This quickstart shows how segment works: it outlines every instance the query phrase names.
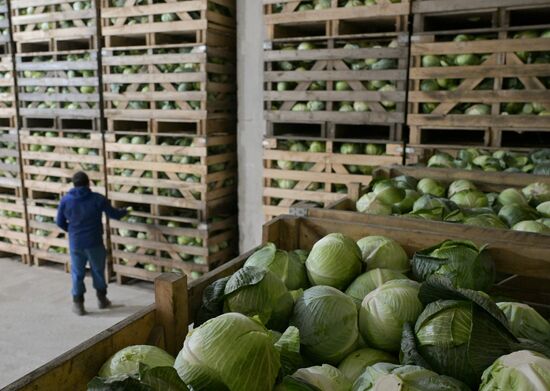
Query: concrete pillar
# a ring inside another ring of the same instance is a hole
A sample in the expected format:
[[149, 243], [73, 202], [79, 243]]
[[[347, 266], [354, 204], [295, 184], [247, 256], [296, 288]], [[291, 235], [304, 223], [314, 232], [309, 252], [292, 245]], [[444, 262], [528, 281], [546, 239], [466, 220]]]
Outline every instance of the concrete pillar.
[[265, 122], [263, 118], [263, 54], [262, 56], [265, 31], [263, 22], [262, 1], [258, 0], [237, 0], [237, 56], [238, 110], [238, 153], [239, 175], [239, 214], [240, 248], [242, 253], [261, 243], [261, 231], [263, 222], [262, 201], [262, 142], [265, 131]]

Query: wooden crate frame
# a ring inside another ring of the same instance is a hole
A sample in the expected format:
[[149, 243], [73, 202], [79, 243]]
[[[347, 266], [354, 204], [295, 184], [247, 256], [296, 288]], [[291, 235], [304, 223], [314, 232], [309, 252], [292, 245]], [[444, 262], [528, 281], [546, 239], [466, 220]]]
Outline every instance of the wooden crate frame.
[[[129, 279], [152, 281], [164, 271], [169, 272], [176, 271], [181, 274], [186, 274], [191, 278], [195, 278], [207, 272], [228, 261], [238, 253], [237, 219], [235, 215], [221, 218], [215, 221], [205, 222], [173, 216], [156, 216], [136, 213], [131, 215], [149, 216], [150, 221], [145, 223], [140, 223], [124, 221], [110, 221], [113, 264], [113, 269], [116, 274], [118, 283], [122, 283]], [[181, 245], [172, 241], [178, 236], [186, 236], [196, 238], [200, 238], [202, 243], [198, 245]], [[145, 239], [120, 235], [121, 229], [129, 231], [134, 235], [141, 234]], [[124, 251], [125, 246], [136, 246], [135, 252]], [[144, 268], [146, 264], [155, 266], [150, 270]], [[167, 225], [175, 223], [180, 225], [176, 227]], [[184, 259], [180, 254], [184, 254], [189, 259]], [[210, 251], [216, 247], [216, 252]], [[200, 257], [198, 262], [194, 257]], [[226, 246], [220, 249], [219, 245]]]
[[[201, 218], [208, 218], [209, 208], [229, 199], [236, 199], [237, 179], [236, 135], [223, 135], [204, 137], [193, 137], [183, 134], [169, 133], [110, 132], [105, 134], [109, 191], [110, 200], [151, 205], [152, 209], [159, 206], [194, 209], [199, 213]], [[116, 142], [123, 138], [131, 138], [140, 136], [147, 144], [123, 144]], [[181, 179], [177, 174], [186, 174], [200, 177], [200, 183], [191, 183]], [[194, 161], [187, 164], [171, 161], [174, 156], [188, 157]], [[215, 172], [209, 172], [209, 168], [216, 164], [225, 164], [225, 169]], [[178, 146], [174, 143], [185, 138], [194, 146]], [[134, 191], [142, 187], [151, 188], [151, 194], [144, 194]], [[139, 155], [143, 156], [143, 160], [124, 160], [124, 156], [134, 156]], [[174, 194], [163, 194], [163, 190], [175, 190], [179, 190], [179, 198]], [[217, 154], [212, 152], [212, 148], [227, 148], [227, 150]], [[167, 140], [172, 140], [173, 145], [161, 145]], [[131, 176], [124, 176], [124, 170], [131, 170]], [[234, 182], [225, 186], [226, 181]]]
[[[542, 116], [534, 115], [501, 115], [501, 104], [509, 102], [537, 102], [549, 108], [548, 91], [538, 77], [550, 75], [550, 64], [524, 64], [515, 53], [528, 47], [528, 52], [550, 51], [550, 42], [543, 38], [529, 39], [511, 39], [505, 38], [463, 42], [434, 42], [439, 35], [419, 35], [414, 37], [411, 46], [410, 90], [408, 98], [411, 105], [407, 121], [411, 128], [410, 139], [411, 144], [423, 144], [422, 130], [428, 128], [484, 130], [486, 133], [484, 145], [500, 147], [501, 141], [496, 130], [505, 129], [509, 130], [542, 131], [548, 130], [548, 120]], [[422, 68], [420, 62], [423, 55], [454, 54], [468, 54], [466, 53], [489, 54], [488, 58], [479, 66], [459, 66]], [[455, 91], [420, 91], [420, 81], [437, 78], [452, 79], [462, 79], [461, 83]], [[491, 107], [491, 115], [470, 115], [452, 114], [452, 111], [459, 103], [488, 103]], [[503, 88], [503, 78], [519, 78], [526, 90], [508, 90]], [[424, 114], [421, 110], [421, 104], [430, 102], [441, 102], [431, 114]], [[486, 78], [494, 78], [494, 86], [492, 90], [474, 90]], [[508, 34], [500, 32], [500, 36]]]
[[[15, 191], [6, 192], [5, 188], [0, 190], [0, 252], [4, 253], [20, 255], [24, 264], [28, 264], [30, 260], [29, 254], [28, 237], [28, 229], [26, 216], [25, 203], [24, 198], [14, 195]], [[5, 213], [17, 213], [17, 216], [6, 216]]]
[[[156, 305], [130, 317], [8, 386], [7, 391], [26, 391], [53, 388], [63, 384], [72, 389], [84, 389], [89, 381], [96, 376], [100, 368], [107, 359], [126, 346], [140, 344], [154, 344], [175, 355], [181, 349], [189, 326], [195, 322], [205, 289], [216, 280], [229, 276], [242, 267], [255, 248], [195, 281], [191, 281], [188, 285], [179, 284], [183, 289], [172, 288], [164, 282], [160, 290], [160, 281], [156, 280]], [[433, 232], [411, 231], [397, 227], [386, 227], [368, 223], [325, 218], [282, 216], [264, 225], [263, 243], [272, 242], [279, 248], [287, 250], [311, 248], [314, 242], [328, 233], [339, 232], [356, 239], [369, 235], [384, 235], [397, 240], [409, 254], [436, 244], [450, 238], [446, 232]], [[528, 248], [512, 245], [502, 240], [494, 240], [478, 236], [473, 239], [479, 245], [490, 242], [489, 250], [496, 262], [498, 271], [516, 276], [494, 286], [492, 294], [510, 295], [516, 299], [528, 301], [547, 317], [549, 300], [548, 283], [550, 278], [549, 247]], [[159, 320], [170, 320], [168, 328], [163, 321], [166, 339], [154, 342], [155, 317]], [[159, 316], [160, 304], [164, 302], [166, 306], [163, 312], [164, 316]]]
[[[264, 213], [267, 219], [283, 214], [288, 214], [291, 207], [297, 202], [306, 201], [327, 205], [345, 197], [346, 193], [343, 194], [336, 189], [335, 185], [347, 186], [354, 183], [368, 184], [372, 179], [372, 175], [363, 175], [359, 173], [351, 174], [347, 166], [351, 165], [364, 166], [376, 166], [402, 163], [402, 154], [396, 150], [401, 149], [401, 144], [387, 144], [386, 155], [341, 154], [336, 149], [336, 145], [344, 142], [330, 140], [324, 141], [326, 151], [321, 153], [303, 152], [294, 152], [283, 149], [279, 139], [265, 139], [264, 144], [264, 150], [263, 154], [264, 166], [263, 176], [264, 180]], [[277, 167], [276, 160], [306, 163], [311, 163], [312, 167], [307, 170], [287, 170]], [[288, 180], [296, 182], [292, 189], [282, 189], [275, 186], [273, 180]]]
[[[268, 39], [274, 39], [294, 37], [329, 36], [340, 36], [352, 34], [374, 32], [378, 31], [399, 32], [408, 31], [408, 17], [410, 13], [410, 5], [412, 1], [406, 0], [395, 4], [388, 1], [378, 1], [377, 5], [346, 8], [338, 6], [338, 0], [331, 0], [331, 7], [327, 9], [302, 11], [295, 11], [302, 1], [290, 0], [263, 0], [264, 12], [264, 21], [267, 27]], [[275, 12], [272, 6], [276, 4], [283, 4], [283, 10], [279, 13]]]
[[[140, 5], [134, 5], [134, 1], [127, 0], [122, 7], [113, 6], [110, 0], [101, 0], [102, 6], [101, 12], [102, 26], [102, 33], [105, 38], [105, 46], [111, 48], [119, 46], [152, 45], [192, 43], [226, 47], [236, 47], [236, 0], [213, 0], [171, 1], [164, 4], [155, 3], [151, 0], [143, 0]], [[208, 2], [226, 8], [232, 16], [227, 16], [209, 9]], [[163, 22], [158, 20], [159, 15], [167, 13], [176, 14], [179, 20]], [[132, 24], [127, 19], [136, 17], [147, 18], [147, 22]]]
[[[485, 0], [481, 2], [474, 0], [466, 0], [458, 2], [451, 0], [413, 0], [411, 7], [411, 14], [413, 17], [413, 33], [423, 32], [427, 30], [426, 23], [426, 18], [437, 16], [448, 17], [448, 20], [453, 20], [465, 21], [473, 17], [485, 16], [487, 20], [483, 23], [474, 22], [470, 26], [464, 25], [461, 29], [474, 28], [495, 27], [500, 23], [503, 12], [511, 12], [534, 9], [548, 6], [547, 0]], [[447, 31], [448, 28], [443, 22], [442, 29]]]
[[[405, 105], [408, 58], [408, 37], [405, 33], [345, 39], [345, 42], [369, 42], [373, 44], [380, 42], [388, 43], [393, 40], [397, 40], [399, 48], [375, 48], [345, 49], [341, 40], [335, 38], [310, 41], [321, 48], [310, 50], [285, 50], [289, 42], [268, 43], [264, 52], [264, 85], [265, 117], [268, 121], [287, 122], [321, 121], [348, 124], [403, 124], [405, 120]], [[345, 60], [366, 59], [364, 58], [383, 59], [387, 58], [396, 60], [396, 68], [387, 70], [352, 70]], [[297, 112], [291, 111], [295, 104], [317, 99], [325, 104], [325, 110], [310, 112]], [[339, 104], [352, 101], [366, 101], [369, 105], [369, 112], [338, 112]], [[395, 85], [397, 91], [392, 92], [369, 91], [364, 84], [369, 81], [387, 81]], [[303, 71], [285, 71], [277, 68], [277, 63], [281, 61], [295, 63], [310, 62], [310, 69]], [[278, 82], [289, 82], [297, 84], [294, 90], [278, 92], [276, 86]], [[334, 91], [336, 81], [346, 81], [353, 91]], [[318, 91], [308, 90], [315, 81], [326, 81], [326, 90]], [[397, 102], [395, 111], [388, 111], [379, 102], [385, 100]], [[297, 42], [290, 42], [291, 47], [296, 47]], [[280, 107], [274, 106], [274, 102], [279, 103]]]
[[[0, 128], [0, 188], [6, 188], [13, 189], [19, 197], [23, 196], [22, 192], [23, 186], [19, 155], [19, 143], [17, 130], [8, 128]], [[4, 158], [15, 158], [15, 163], [5, 163]]]
[[[47, 47], [49, 51], [61, 50], [68, 45], [75, 45], [83, 49], [96, 49], [97, 25], [95, 0], [90, 0], [91, 8], [82, 10], [74, 10], [72, 6], [73, 0], [10, 0], [11, 20], [13, 31], [13, 38], [17, 45], [17, 52], [25, 52], [34, 51], [37, 44]], [[42, 30], [40, 25], [43, 23], [54, 24], [53, 28]], [[27, 16], [26, 11], [28, 7], [33, 7], [36, 13]], [[72, 24], [72, 26], [63, 27], [61, 23]], [[89, 20], [91, 25], [87, 24]]]
[[[20, 130], [20, 136], [23, 164], [23, 175], [27, 196], [31, 199], [40, 199], [46, 194], [60, 196], [68, 192], [72, 187], [71, 178], [78, 171], [86, 171], [92, 183], [91, 190], [102, 194], [106, 194], [103, 142], [102, 134], [98, 132], [71, 130], [56, 130], [56, 137], [46, 137], [46, 132], [53, 132], [49, 129], [44, 130]], [[73, 149], [85, 148], [91, 151], [96, 151], [98, 155], [80, 155]], [[48, 146], [48, 151], [33, 151], [33, 145]], [[72, 138], [67, 136], [75, 134], [81, 135], [85, 138]], [[56, 178], [57, 182], [47, 181], [47, 178]], [[36, 161], [45, 162], [42, 166], [37, 165]]]
[[0, 17], [3, 17], [0, 21], [0, 31], [8, 32], [6, 34], [0, 32], [0, 50], [2, 50], [1, 55], [3, 55], [11, 53], [10, 47], [11, 39], [11, 35], [10, 14], [9, 16], [7, 1], [3, 1], [5, 3], [0, 5]]
[[[102, 53], [105, 114], [106, 118], [125, 119], [190, 120], [194, 121], [219, 120], [234, 118], [236, 110], [235, 53], [231, 49], [189, 45], [185, 46], [142, 47], [133, 50], [129, 53], [128, 48], [103, 49]], [[180, 72], [164, 73], [160, 67], [167, 65], [175, 66], [177, 64], [192, 64], [197, 68], [189, 72]], [[115, 73], [120, 65], [140, 67], [140, 73], [131, 74]], [[197, 83], [197, 90], [178, 92], [179, 83]], [[134, 109], [128, 106], [132, 101], [145, 103], [146, 107]], [[164, 110], [160, 107], [165, 102], [170, 102], [172, 109]], [[199, 101], [198, 107], [192, 107], [188, 101]], [[226, 65], [216, 63], [216, 59], [226, 61]], [[141, 86], [149, 88], [147, 92], [140, 92]], [[177, 53], [181, 49], [194, 52], [186, 53]], [[126, 88], [123, 92], [113, 90], [120, 87]], [[165, 53], [167, 50], [175, 53]], [[158, 91], [159, 87], [165, 90]]]
[[[67, 51], [65, 52], [50, 52], [26, 54], [17, 54], [16, 59], [16, 66], [18, 89], [19, 113], [24, 120], [31, 118], [98, 119], [100, 115], [99, 83], [98, 70], [98, 51]], [[44, 76], [38, 79], [26, 76], [30, 72], [40, 72]], [[69, 56], [89, 56], [89, 59], [73, 61], [69, 60]], [[93, 88], [95, 92], [87, 93], [81, 92], [82, 87]], [[51, 102], [55, 107], [40, 107], [41, 102]], [[88, 76], [82, 72], [92, 72], [92, 76]], [[68, 77], [75, 71], [75, 77]], [[78, 107], [66, 107], [74, 104]], [[55, 91], [49, 92], [50, 88]], [[69, 92], [64, 92], [65, 88]]]
[[[59, 203], [59, 199], [52, 198], [48, 199], [39, 199], [35, 200], [27, 199], [27, 214], [29, 234], [29, 243], [33, 265], [40, 266], [50, 263], [62, 264], [66, 272], [69, 272], [70, 265], [69, 244], [67, 234], [56, 225], [55, 220], [57, 213], [57, 207]], [[56, 249], [64, 250], [64, 253], [58, 253], [53, 251]]]
[[5, 126], [15, 127], [17, 126], [16, 115], [15, 83], [13, 62], [11, 55], [0, 55], [0, 120], [3, 121]]

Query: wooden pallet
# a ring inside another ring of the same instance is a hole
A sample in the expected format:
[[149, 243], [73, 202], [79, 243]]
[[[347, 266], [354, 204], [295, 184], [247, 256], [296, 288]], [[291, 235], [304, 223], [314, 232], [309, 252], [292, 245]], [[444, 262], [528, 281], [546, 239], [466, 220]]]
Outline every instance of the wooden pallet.
[[191, 278], [197, 278], [203, 274], [228, 261], [238, 253], [238, 240], [236, 215], [228, 216], [209, 222], [201, 222], [175, 216], [159, 216], [132, 214], [131, 220], [123, 221], [111, 221], [111, 237], [114, 268], [119, 284], [129, 279], [152, 281], [162, 272], [176, 272], [182, 274], [186, 274]]
[[[97, 49], [97, 26], [95, 0], [88, 0], [77, 2], [70, 0], [10, 0], [11, 20], [13, 28], [13, 38], [17, 45], [17, 52], [22, 53], [41, 51], [48, 51], [67, 50], [71, 48], [77, 48], [85, 50]], [[87, 7], [81, 9], [75, 8], [86, 3]]]
[[24, 264], [29, 264], [28, 230], [25, 212], [25, 203], [23, 198], [16, 195], [15, 189], [8, 190], [0, 187], [0, 252], [7, 254], [15, 254], [20, 256]]
[[32, 263], [37, 266], [41, 266], [50, 263], [62, 264], [68, 273], [70, 265], [69, 245], [66, 233], [56, 226], [55, 221], [59, 200], [49, 196], [49, 199], [41, 199], [35, 200], [27, 199], [27, 215], [29, 231], [29, 241], [32, 259]]
[[21, 54], [16, 55], [17, 80], [19, 91], [19, 112], [24, 121], [22, 126], [27, 126], [28, 120], [45, 118], [52, 119], [96, 119], [100, 117], [99, 99], [98, 66], [97, 51], [68, 51], [64, 52]]
[[267, 27], [268, 39], [273, 39], [297, 37], [328, 36], [340, 36], [378, 32], [405, 32], [408, 28], [408, 17], [410, 13], [410, 0], [403, 0], [397, 4], [389, 1], [377, 1], [376, 5], [368, 6], [348, 7], [339, 6], [340, 0], [331, 0], [330, 8], [318, 10], [299, 10], [299, 6], [305, 2], [293, 0], [263, 0], [264, 10], [264, 20]]
[[[550, 50], [550, 40], [541, 38], [521, 39], [514, 39], [510, 37], [514, 32], [502, 31], [493, 33], [493, 39], [486, 39], [464, 42], [443, 42], [439, 39], [447, 39], [448, 35], [426, 34], [414, 36], [411, 48], [412, 64], [411, 62], [409, 101], [411, 105], [407, 121], [411, 128], [410, 139], [411, 144], [437, 143], [434, 139], [426, 140], [428, 130], [446, 132], [455, 130], [469, 130], [483, 136], [478, 144], [499, 147], [502, 141], [500, 131], [547, 131], [549, 127], [547, 117], [538, 115], [503, 115], [503, 104], [532, 102], [542, 105], [547, 111], [550, 107], [549, 94], [543, 78], [550, 74], [550, 64], [527, 64], [518, 56], [517, 51], [527, 51], [533, 53], [541, 53]], [[472, 53], [485, 56], [485, 60], [480, 65], [437, 67], [422, 67], [422, 57], [428, 55], [458, 55]], [[457, 79], [461, 81], [455, 90], [423, 91], [421, 85], [422, 81], [437, 79]], [[453, 112], [464, 104], [481, 104], [489, 104], [491, 112], [486, 115], [466, 115]], [[509, 78], [518, 78], [525, 89], [520, 90], [505, 88]], [[426, 113], [425, 105], [434, 102], [439, 102], [432, 112]], [[462, 142], [466, 142], [472, 136], [465, 136]]]
[[129, 48], [104, 49], [102, 60], [104, 68], [103, 82], [104, 86], [105, 116], [110, 119], [145, 120], [150, 119], [180, 121], [184, 120], [191, 121], [222, 120], [235, 118], [236, 100], [235, 52], [229, 49], [208, 47], [201, 45], [146, 47], [129, 50]]
[[208, 218], [211, 209], [218, 209], [220, 205], [236, 198], [237, 177], [236, 135], [222, 135], [206, 137], [193, 137], [185, 134], [163, 133], [116, 132], [105, 134], [109, 191], [110, 200], [148, 205], [153, 209], [161, 206], [195, 210], [200, 218]]
[[5, 189], [13, 189], [18, 197], [23, 197], [22, 192], [23, 185], [19, 157], [19, 143], [16, 129], [8, 129], [0, 128], [0, 188]]
[[[411, 11], [413, 18], [413, 33], [432, 31], [483, 29], [494, 27], [502, 27], [503, 22], [510, 21], [511, 17], [548, 18], [544, 14], [549, 6], [548, 1], [544, 0], [485, 0], [481, 2], [476, 0], [464, 0], [459, 2], [451, 0], [416, 0], [412, 2]], [[538, 11], [544, 10], [542, 16]]]
[[[269, 218], [283, 214], [288, 214], [291, 207], [298, 202], [303, 201], [313, 202], [322, 205], [326, 205], [345, 197], [348, 191], [347, 186], [352, 183], [368, 184], [371, 180], [370, 170], [361, 171], [361, 166], [368, 166], [373, 167], [390, 164], [401, 164], [403, 159], [401, 153], [403, 147], [399, 144], [387, 144], [385, 155], [346, 154], [340, 153], [340, 142], [330, 140], [321, 142], [324, 146], [326, 152], [298, 152], [290, 151], [287, 143], [276, 139], [265, 139], [264, 144], [264, 189], [263, 193], [264, 201], [264, 214]], [[277, 181], [283, 181], [284, 187]], [[363, 150], [366, 144], [361, 144]]]
[[[408, 56], [407, 42], [409, 37], [405, 34], [395, 34], [343, 40], [333, 38], [307, 41], [315, 47], [310, 50], [300, 50], [297, 42], [270, 43], [264, 53], [265, 72], [264, 81], [265, 117], [268, 121], [293, 123], [308, 122], [327, 122], [343, 124], [360, 124], [385, 125], [403, 124], [405, 120], [405, 103]], [[392, 62], [383, 69], [358, 69], [353, 66], [365, 60]], [[313, 108], [309, 106], [303, 111], [296, 111], [298, 107], [308, 105], [315, 101], [320, 107]], [[384, 85], [392, 86], [395, 91], [377, 91]], [[346, 48], [346, 43], [368, 47], [364, 48]], [[369, 109], [356, 107], [356, 102], [365, 102]], [[387, 47], [392, 41], [397, 47]], [[384, 48], [376, 48], [378, 44]]]
[[178, 44], [190, 43], [226, 47], [236, 47], [236, 0], [221, 0], [171, 1], [160, 4], [153, 0], [142, 0], [138, 1], [124, 0], [113, 2], [109, 0], [101, 0], [102, 33], [105, 38], [105, 47], [112, 48], [122, 46], [132, 46]]
[[20, 130], [20, 137], [22, 153], [24, 181], [28, 197], [32, 199], [41, 199], [46, 194], [60, 197], [72, 188], [71, 178], [78, 171], [86, 171], [92, 183], [91, 190], [105, 194], [105, 179], [102, 134], [97, 132], [70, 130], [51, 131], [47, 129], [40, 130]]

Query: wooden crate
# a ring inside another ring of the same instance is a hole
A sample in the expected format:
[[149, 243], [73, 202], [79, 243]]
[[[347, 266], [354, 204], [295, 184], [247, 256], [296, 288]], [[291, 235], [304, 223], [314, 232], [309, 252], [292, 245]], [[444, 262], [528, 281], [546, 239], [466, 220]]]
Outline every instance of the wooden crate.
[[[325, 152], [297, 152], [289, 150], [289, 143], [278, 139], [265, 139], [264, 144], [264, 188], [263, 192], [264, 202], [264, 213], [267, 219], [283, 214], [287, 214], [291, 206], [301, 201], [308, 201], [326, 205], [345, 197], [348, 185], [354, 183], [369, 184], [372, 178], [369, 168], [362, 171], [362, 166], [374, 167], [382, 165], [402, 163], [402, 155], [395, 151], [401, 144], [387, 144], [385, 155], [346, 154], [339, 153], [342, 141], [319, 141], [324, 146]], [[361, 144], [361, 150], [365, 149], [365, 144]], [[364, 141], [352, 140], [359, 143]]]
[[46, 195], [63, 195], [72, 188], [71, 178], [77, 171], [86, 171], [92, 183], [91, 190], [105, 195], [105, 180], [103, 142], [102, 133], [78, 130], [63, 130], [53, 131], [46, 129], [44, 130], [20, 130], [20, 136], [23, 164], [23, 175], [27, 196], [31, 199], [39, 199]]
[[27, 222], [25, 212], [25, 204], [24, 199], [15, 195], [15, 190], [0, 189], [0, 253], [5, 254], [15, 254], [20, 256], [23, 263], [28, 264], [30, 260], [28, 242], [28, 233]]
[[203, 137], [194, 137], [184, 133], [161, 133], [121, 132], [105, 133], [106, 143], [109, 195], [113, 201], [129, 202], [150, 205], [153, 213], [159, 213], [154, 209], [162, 206], [196, 210], [199, 219], [204, 219], [210, 217], [210, 210], [218, 208], [220, 204], [226, 204], [232, 200], [236, 203], [237, 172], [236, 135], [223, 135]]
[[16, 106], [14, 78], [14, 69], [11, 55], [1, 55], [0, 58], [0, 122], [2, 126], [13, 127], [17, 127], [16, 114]]
[[179, 121], [194, 121], [198, 123], [210, 120], [227, 120], [235, 117], [236, 109], [235, 52], [227, 48], [217, 48], [200, 45], [149, 47], [128, 50], [128, 48], [103, 49], [102, 59], [104, 72], [103, 77], [105, 108], [105, 116], [110, 119], [134, 120], [139, 119], [145, 120], [149, 119]]
[[13, 29], [13, 38], [17, 45], [17, 52], [24, 53], [38, 51], [51, 51], [66, 50], [70, 47], [84, 49], [97, 49], [97, 25], [95, 0], [76, 1], [70, 0], [10, 0], [11, 16], [11, 22]]
[[311, 4], [311, 1], [282, 0], [263, 0], [264, 10], [264, 21], [267, 27], [268, 39], [274, 39], [296, 37], [329, 36], [341, 36], [353, 34], [360, 34], [378, 32], [403, 32], [408, 30], [408, 17], [410, 13], [410, 0], [402, 0], [398, 3], [393, 3], [389, 1], [377, 1], [377, 5], [352, 7], [343, 7], [340, 0], [331, 0], [331, 8], [316, 10], [299, 10], [306, 3]]
[[31, 127], [30, 121], [40, 119], [57, 119], [74, 120], [81, 119], [94, 120], [92, 125], [94, 130], [98, 129], [98, 120], [100, 116], [99, 98], [98, 65], [97, 51], [67, 51], [65, 52], [50, 52], [26, 54], [17, 54], [16, 59], [16, 66], [18, 89], [19, 113], [23, 120], [22, 127]]
[[114, 268], [118, 282], [122, 283], [129, 279], [152, 281], [162, 272], [176, 272], [182, 274], [186, 274], [191, 278], [197, 278], [203, 274], [228, 261], [238, 253], [237, 221], [235, 215], [220, 217], [203, 222], [189, 217], [179, 217], [176, 213], [162, 216], [137, 212], [132, 212], [131, 217], [122, 221], [111, 221], [111, 237]]
[[541, 9], [548, 7], [548, 2], [545, 0], [483, 0], [482, 2], [475, 0], [465, 0], [458, 2], [451, 0], [414, 0], [411, 6], [411, 14], [413, 17], [413, 33], [430, 31], [480, 29], [491, 27], [496, 27], [502, 24], [503, 20], [510, 20], [510, 14], [518, 15], [525, 14], [535, 15]]
[[[320, 123], [376, 125], [389, 127], [405, 123], [405, 102], [408, 59], [408, 36], [404, 34], [384, 34], [384, 35], [345, 39], [324, 39], [307, 41], [315, 48], [306, 50], [300, 48], [305, 44], [293, 41], [274, 42], [267, 44], [264, 54], [264, 84], [265, 118], [269, 121], [280, 123], [304, 123], [309, 122]], [[386, 61], [385, 69], [358, 69], [354, 64], [369, 58], [374, 62]], [[368, 109], [356, 107], [363, 111], [354, 111], [354, 107], [366, 102]], [[385, 85], [393, 91], [377, 91]], [[306, 111], [296, 111], [299, 106], [307, 106]], [[354, 48], [346, 47], [347, 44], [359, 46]], [[386, 47], [391, 43], [397, 47]], [[401, 137], [400, 133], [393, 137]], [[287, 90], [279, 91], [280, 87]], [[313, 101], [318, 107], [313, 107]]]
[[56, 225], [55, 220], [57, 212], [57, 207], [61, 198], [51, 197], [48, 199], [39, 199], [35, 200], [27, 199], [27, 215], [29, 231], [29, 242], [33, 265], [40, 266], [50, 263], [62, 264], [68, 273], [70, 266], [69, 246], [67, 234]]
[[124, 46], [131, 46], [177, 44], [191, 43], [227, 47], [236, 47], [236, 0], [199, 0], [193, 1], [179, 0], [167, 2], [161, 4], [153, 0], [141, 0], [137, 1], [129, 0], [101, 0], [102, 34], [105, 38], [105, 46], [109, 48]]
[[0, 55], [3, 55], [11, 53], [11, 38], [10, 33], [11, 35], [10, 17], [7, 4], [7, 1], [4, 0], [0, 6]]
[[[189, 325], [194, 324], [205, 288], [218, 279], [231, 275], [241, 267], [256, 248], [198, 279], [191, 282], [181, 290], [176, 291], [164, 285], [164, 297], [168, 299], [163, 318], [158, 316], [161, 289], [157, 288], [157, 308], [153, 306], [127, 319], [8, 386], [6, 391], [25, 391], [54, 388], [64, 383], [70, 389], [85, 389], [87, 384], [98, 372], [103, 363], [117, 351], [127, 346], [138, 344], [154, 344], [175, 355], [181, 348]], [[421, 249], [427, 248], [451, 237], [444, 232], [431, 232], [411, 231], [397, 227], [387, 227], [359, 222], [307, 217], [282, 216], [264, 225], [263, 243], [272, 242], [283, 250], [310, 249], [315, 242], [328, 233], [339, 232], [356, 239], [369, 235], [385, 235], [398, 241], [410, 255]], [[549, 248], [539, 243], [539, 248], [524, 248], [509, 243], [477, 236], [473, 241], [479, 245], [490, 243], [489, 250], [496, 263], [498, 271], [512, 276], [494, 286], [493, 294], [504, 295], [533, 304], [546, 317], [548, 313], [549, 292], [547, 283], [550, 278]], [[154, 318], [170, 321], [171, 327], [165, 327], [166, 343], [155, 341], [151, 337], [155, 324]]]
[[[516, 40], [515, 34], [526, 31], [544, 32], [549, 28], [550, 5], [547, 1], [535, 0], [521, 0], [485, 1], [481, 4], [475, 1], [454, 2], [448, 1], [419, 0], [413, 3], [414, 20], [411, 53], [409, 96], [410, 107], [407, 122], [411, 126], [410, 138], [411, 144], [465, 144], [500, 147], [550, 145], [550, 137], [545, 133], [548, 129], [548, 122], [543, 116], [522, 114], [521, 110], [524, 103], [536, 103], [545, 110], [549, 109], [548, 93], [550, 65], [543, 61], [536, 60], [535, 54], [540, 57], [550, 50], [550, 42], [545, 39], [523, 37]], [[422, 67], [422, 56], [432, 55], [439, 56], [443, 59], [468, 54], [478, 55], [477, 65]], [[427, 80], [454, 81], [455, 87], [452, 91], [443, 89], [424, 91], [420, 83]], [[487, 115], [462, 115], [467, 105], [485, 104], [491, 108]], [[518, 104], [519, 114], [505, 115], [505, 104]], [[459, 33], [476, 39], [460, 42], [451, 42]], [[512, 82], [516, 82], [521, 89], [514, 89]]]
[[23, 197], [22, 190], [23, 186], [20, 166], [19, 153], [19, 143], [16, 129], [0, 128], [0, 188], [4, 188], [13, 189], [18, 197]]

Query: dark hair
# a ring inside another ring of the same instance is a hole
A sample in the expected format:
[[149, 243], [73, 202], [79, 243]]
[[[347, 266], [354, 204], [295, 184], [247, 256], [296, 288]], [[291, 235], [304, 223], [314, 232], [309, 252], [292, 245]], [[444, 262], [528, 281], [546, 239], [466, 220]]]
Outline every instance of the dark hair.
[[90, 182], [89, 178], [85, 172], [80, 171], [80, 172], [75, 173], [72, 178], [73, 185], [76, 187], [88, 187]]

